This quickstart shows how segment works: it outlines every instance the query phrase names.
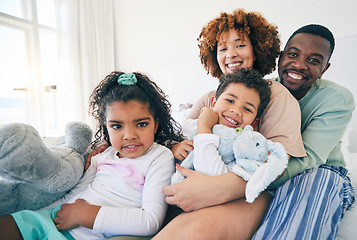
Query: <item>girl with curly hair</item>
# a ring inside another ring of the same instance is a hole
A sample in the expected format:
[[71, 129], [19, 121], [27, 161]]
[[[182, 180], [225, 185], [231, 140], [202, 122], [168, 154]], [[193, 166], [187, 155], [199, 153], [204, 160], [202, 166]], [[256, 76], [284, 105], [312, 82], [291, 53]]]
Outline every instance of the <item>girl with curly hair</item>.
[[[245, 201], [245, 189], [246, 183], [243, 179], [231, 172], [216, 176], [210, 176], [177, 166], [177, 170], [187, 178], [179, 183], [165, 187], [166, 201], [170, 204], [176, 205], [185, 211], [176, 217], [157, 234], [154, 239], [248, 239], [252, 237], [258, 228], [273, 197], [271, 192], [264, 192], [250, 204]], [[264, 75], [271, 73], [275, 68], [277, 58], [280, 52], [280, 42], [277, 27], [269, 23], [261, 14], [254, 12], [247, 12], [241, 9], [236, 9], [232, 14], [222, 13], [203, 27], [198, 39], [201, 62], [209, 74], [217, 78], [224, 74], [229, 74], [240, 68], [254, 68]], [[298, 101], [279, 83], [273, 80], [271, 86], [271, 100], [261, 116], [257, 129], [268, 139], [282, 144], [289, 156], [301, 157], [306, 155], [303, 145], [300, 132], [300, 111]], [[209, 107], [211, 99], [215, 96], [215, 91], [211, 91], [203, 96], [197, 101], [188, 115], [188, 119], [197, 119], [203, 107]], [[193, 141], [185, 140], [171, 147], [176, 159], [183, 160], [193, 148]], [[182, 126], [185, 130], [185, 121]]]
[[78, 192], [78, 185], [73, 196], [68, 195], [69, 201], [52, 209], [46, 210], [30, 211], [26, 210], [0, 217], [0, 230], [2, 239], [104, 239], [117, 235], [152, 235], [158, 231], [163, 223], [167, 207], [162, 189], [169, 184], [174, 170], [174, 159], [170, 150], [162, 145], [168, 140], [181, 140], [182, 136], [180, 126], [170, 117], [170, 104], [161, 89], [147, 77], [140, 73], [125, 73], [116, 71], [109, 74], [94, 90], [90, 99], [91, 113], [98, 122], [98, 130], [95, 136], [95, 142], [105, 140], [109, 146], [104, 152], [93, 157], [90, 165], [81, 181], [80, 186], [85, 185], [84, 189]]

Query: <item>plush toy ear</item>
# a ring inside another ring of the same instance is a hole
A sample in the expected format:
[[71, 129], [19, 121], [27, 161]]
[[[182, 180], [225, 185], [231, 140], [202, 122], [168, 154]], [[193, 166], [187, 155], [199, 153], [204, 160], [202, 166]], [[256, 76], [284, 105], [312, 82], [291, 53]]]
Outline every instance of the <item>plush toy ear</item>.
[[272, 142], [271, 140], [267, 140], [267, 150], [275, 155], [279, 158], [281, 159], [285, 159], [287, 156], [287, 154], [284, 148], [280, 143], [276, 142]]
[[249, 125], [246, 125], [244, 128], [245, 131], [253, 131], [253, 126]]
[[267, 140], [267, 150], [270, 151], [270, 155], [268, 157], [267, 162], [260, 166], [253, 174], [249, 180], [246, 186], [246, 202], [253, 202], [256, 197], [270, 185], [270, 183], [274, 181], [284, 170], [287, 166], [288, 162], [288, 156], [284, 148], [280, 143], [276, 142], [272, 142], [271, 140]]

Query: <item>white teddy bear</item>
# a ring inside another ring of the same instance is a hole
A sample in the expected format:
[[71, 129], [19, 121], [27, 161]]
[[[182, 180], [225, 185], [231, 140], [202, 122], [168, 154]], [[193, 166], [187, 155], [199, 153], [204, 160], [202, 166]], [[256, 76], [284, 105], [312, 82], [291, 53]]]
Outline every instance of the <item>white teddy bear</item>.
[[[219, 135], [220, 139], [218, 147], [218, 151], [222, 159], [226, 165], [232, 166], [230, 170], [240, 176], [248, 182], [246, 188], [246, 201], [251, 203], [263, 191], [281, 174], [282, 174], [288, 163], [288, 156], [283, 146], [279, 143], [268, 140], [261, 134], [248, 125], [243, 129], [233, 129], [217, 123], [212, 130], [213, 134]], [[188, 156], [181, 164], [182, 167], [193, 169], [193, 158], [194, 150]], [[183, 175], [176, 171], [172, 177], [171, 184], [178, 183], [184, 179]]]

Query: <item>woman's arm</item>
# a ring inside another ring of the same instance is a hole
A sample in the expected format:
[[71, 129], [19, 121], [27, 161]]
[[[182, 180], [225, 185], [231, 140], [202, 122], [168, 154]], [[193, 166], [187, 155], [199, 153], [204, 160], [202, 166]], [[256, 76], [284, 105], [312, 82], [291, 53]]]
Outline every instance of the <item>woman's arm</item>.
[[211, 206], [212, 206], [228, 202], [235, 199], [243, 198], [245, 195], [245, 190], [246, 182], [242, 178], [231, 172], [216, 176], [210, 176], [194, 171], [177, 166], [177, 170], [187, 178], [180, 183], [173, 185], [169, 185], [164, 188], [164, 193], [166, 196], [166, 203], [173, 204], [180, 206], [184, 211], [188, 212]]
[[186, 119], [197, 119], [199, 116], [202, 108], [205, 107], [209, 107], [211, 98], [214, 96], [215, 96], [215, 91], [210, 91], [205, 94], [198, 99], [190, 110], [188, 114]]

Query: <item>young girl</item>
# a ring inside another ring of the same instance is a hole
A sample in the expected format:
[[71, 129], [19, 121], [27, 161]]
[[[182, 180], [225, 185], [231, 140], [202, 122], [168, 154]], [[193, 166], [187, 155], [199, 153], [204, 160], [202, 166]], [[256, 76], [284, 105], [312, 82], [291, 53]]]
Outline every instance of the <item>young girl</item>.
[[69, 201], [70, 204], [64, 204], [54, 209], [34, 211], [22, 211], [0, 218], [0, 230], [1, 236], [8, 236], [8, 239], [38, 239], [103, 239], [116, 235], [152, 235], [158, 231], [163, 222], [167, 206], [162, 190], [164, 186], [168, 185], [174, 169], [174, 159], [170, 150], [162, 145], [169, 140], [182, 140], [182, 135], [177, 123], [170, 117], [170, 105], [161, 89], [156, 84], [140, 73], [111, 72], [94, 90], [90, 99], [91, 114], [98, 120], [98, 130], [96, 134], [94, 143], [104, 140], [109, 146], [104, 152], [93, 157], [92, 162], [86, 173], [86, 178], [95, 175], [93, 182], [85, 189]]

